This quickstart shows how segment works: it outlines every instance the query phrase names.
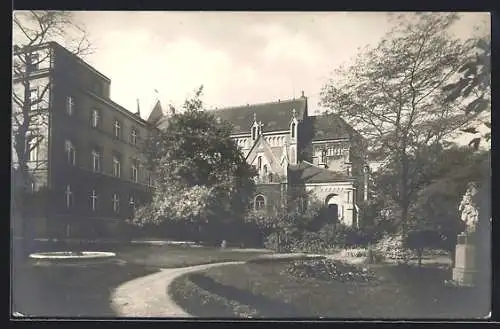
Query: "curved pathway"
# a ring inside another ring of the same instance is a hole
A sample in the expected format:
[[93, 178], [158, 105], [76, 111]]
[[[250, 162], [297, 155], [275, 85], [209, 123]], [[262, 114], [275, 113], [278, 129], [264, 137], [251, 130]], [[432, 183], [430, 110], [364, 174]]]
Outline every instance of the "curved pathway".
[[155, 273], [126, 282], [115, 289], [112, 295], [111, 301], [112, 307], [119, 317], [193, 317], [179, 307], [171, 298], [168, 289], [173, 280], [185, 274], [219, 266], [237, 264], [242, 264], [245, 262], [239, 261], [237, 262], [227, 262], [199, 265], [180, 268], [162, 269], [159, 273]]

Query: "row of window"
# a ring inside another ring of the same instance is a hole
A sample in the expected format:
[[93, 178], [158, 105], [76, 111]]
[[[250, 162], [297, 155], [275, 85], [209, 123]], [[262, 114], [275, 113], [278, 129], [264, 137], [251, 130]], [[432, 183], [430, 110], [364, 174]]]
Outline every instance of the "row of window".
[[[257, 137], [258, 136], [262, 134], [262, 126], [263, 126], [262, 122], [261, 122], [254, 124], [254, 126], [252, 128], [252, 134], [251, 132], [252, 140], [254, 140], [255, 141]], [[293, 122], [290, 127], [291, 133], [291, 138], [295, 138], [296, 132], [296, 124], [297, 123]]]
[[[65, 205], [67, 210], [73, 209], [75, 205], [75, 201], [74, 192], [71, 185], [69, 183], [66, 187], [64, 194], [65, 194]], [[96, 190], [93, 188], [89, 196], [89, 209], [93, 212], [99, 211], [99, 196]], [[112, 205], [113, 213], [118, 214], [120, 213], [120, 197], [119, 193], [114, 193], [110, 201]], [[127, 201], [128, 206], [130, 211], [136, 209], [137, 204], [137, 200], [131, 195]]]
[[[102, 124], [102, 118], [101, 113], [99, 109], [92, 109], [90, 116], [91, 127], [96, 129], [101, 128]], [[73, 116], [76, 109], [75, 100], [73, 96], [68, 96], [66, 99], [66, 115]], [[116, 118], [113, 123], [113, 137], [118, 140], [122, 140], [122, 126], [121, 122]], [[130, 132], [130, 136], [129, 140], [132, 145], [137, 145], [138, 141], [140, 137], [139, 131], [136, 127], [132, 127]]]
[[[101, 164], [103, 159], [101, 151], [95, 148], [91, 152], [91, 164], [93, 172], [102, 172], [102, 166]], [[74, 145], [70, 140], [65, 140], [65, 150], [68, 164], [71, 166], [76, 166], [76, 149]], [[122, 165], [121, 156], [116, 153], [113, 155], [112, 162], [113, 168], [112, 173], [114, 177], [118, 178], [122, 178]], [[130, 179], [135, 183], [137, 183], [139, 179], [139, 168], [141, 168], [140, 161], [136, 159], [132, 159], [130, 171]], [[152, 186], [152, 179], [151, 175], [148, 175], [148, 185]]]

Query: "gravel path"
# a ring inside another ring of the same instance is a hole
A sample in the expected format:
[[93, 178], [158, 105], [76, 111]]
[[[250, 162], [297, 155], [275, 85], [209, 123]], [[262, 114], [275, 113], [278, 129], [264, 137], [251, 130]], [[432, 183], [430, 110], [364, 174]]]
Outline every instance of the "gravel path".
[[112, 307], [119, 317], [193, 317], [177, 305], [171, 298], [167, 292], [170, 284], [178, 277], [185, 274], [206, 269], [213, 267], [234, 264], [242, 264], [245, 262], [225, 262], [218, 263], [199, 265], [181, 268], [163, 269], [159, 272], [127, 282], [116, 288], [112, 295]]

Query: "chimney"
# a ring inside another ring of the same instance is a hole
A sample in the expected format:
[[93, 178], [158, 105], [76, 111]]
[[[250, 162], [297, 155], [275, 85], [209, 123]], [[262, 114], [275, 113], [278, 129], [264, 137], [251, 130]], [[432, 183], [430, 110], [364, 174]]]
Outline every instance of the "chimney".
[[139, 100], [137, 97], [137, 112], [135, 114], [140, 117], [140, 107]]

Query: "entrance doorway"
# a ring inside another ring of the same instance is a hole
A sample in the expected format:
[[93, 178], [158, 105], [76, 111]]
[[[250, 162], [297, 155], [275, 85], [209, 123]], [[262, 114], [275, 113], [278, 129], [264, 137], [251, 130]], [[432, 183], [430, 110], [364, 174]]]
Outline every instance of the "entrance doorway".
[[336, 223], [339, 219], [338, 210], [338, 205], [336, 204], [328, 204], [327, 209], [327, 216], [329, 221], [332, 222]]

